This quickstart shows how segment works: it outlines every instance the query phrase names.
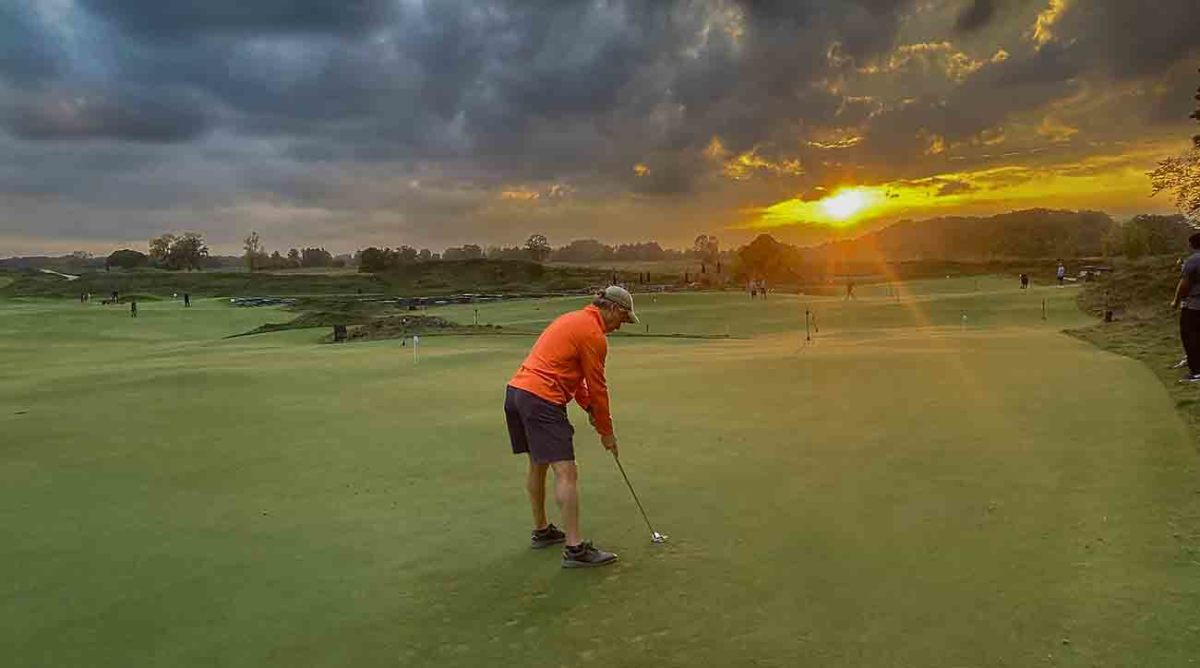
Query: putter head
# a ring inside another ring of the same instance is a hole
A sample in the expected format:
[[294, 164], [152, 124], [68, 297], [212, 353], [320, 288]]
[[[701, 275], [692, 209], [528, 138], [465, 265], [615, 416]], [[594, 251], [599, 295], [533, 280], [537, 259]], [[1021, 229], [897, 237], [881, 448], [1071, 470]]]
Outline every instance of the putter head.
[[652, 543], [660, 544], [666, 542], [669, 537], [656, 531], [652, 533]]

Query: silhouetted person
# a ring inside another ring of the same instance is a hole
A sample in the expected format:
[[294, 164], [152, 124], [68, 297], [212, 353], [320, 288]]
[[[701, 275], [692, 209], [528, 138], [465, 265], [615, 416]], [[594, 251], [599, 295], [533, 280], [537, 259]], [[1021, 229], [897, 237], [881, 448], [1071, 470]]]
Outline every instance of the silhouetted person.
[[184, 306], [186, 307], [190, 307], [190, 294], [185, 292], [183, 296], [184, 298]]
[[137, 298], [131, 299], [130, 308], [131, 317], [135, 318], [138, 317], [138, 307], [136, 299]]
[[1064, 283], [1066, 271], [1064, 263], [1060, 259], [1056, 272], [1057, 282], [1059, 286], [1062, 286]]
[[846, 289], [846, 293], [845, 300], [851, 300], [856, 299], [854, 293], [854, 281], [851, 279], [847, 281]]
[[1029, 278], [1028, 274], [1022, 273], [1020, 276], [1020, 281], [1021, 289], [1028, 289], [1029, 285]]
[[1182, 306], [1180, 313], [1180, 339], [1187, 356], [1188, 375], [1180, 382], [1194, 383], [1200, 381], [1200, 231], [1190, 236], [1189, 241], [1193, 254], [1184, 262], [1174, 298], [1171, 303], [1172, 308]]

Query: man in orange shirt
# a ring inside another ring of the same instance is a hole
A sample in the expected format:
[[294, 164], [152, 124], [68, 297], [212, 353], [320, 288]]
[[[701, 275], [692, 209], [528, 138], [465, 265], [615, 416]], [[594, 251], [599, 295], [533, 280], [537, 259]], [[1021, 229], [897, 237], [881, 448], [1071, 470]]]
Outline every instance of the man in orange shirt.
[[[616, 457], [618, 448], [612, 425], [604, 367], [607, 351], [606, 333], [618, 330], [624, 322], [637, 323], [630, 292], [617, 286], [609, 286], [594, 299], [591, 305], [559, 317], [544, 330], [506, 389], [505, 411], [513, 454], [527, 453], [529, 458], [526, 483], [534, 520], [531, 544], [534, 549], [565, 542], [562, 565], [567, 568], [598, 566], [614, 562], [618, 555], [598, 549], [582, 539], [579, 528], [577, 474], [572, 437], [575, 431], [567, 419], [567, 405], [573, 398], [589, 415], [589, 420], [600, 436], [602, 445]], [[548, 523], [545, 511], [545, 491], [546, 473], [551, 467], [555, 474], [555, 498], [561, 510], [566, 533]]]

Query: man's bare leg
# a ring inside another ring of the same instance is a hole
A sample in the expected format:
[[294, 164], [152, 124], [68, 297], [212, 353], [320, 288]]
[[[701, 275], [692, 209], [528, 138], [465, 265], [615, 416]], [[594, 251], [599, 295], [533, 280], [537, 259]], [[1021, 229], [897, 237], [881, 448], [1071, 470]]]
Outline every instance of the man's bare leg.
[[545, 509], [545, 491], [546, 476], [549, 464], [537, 464], [530, 457], [526, 481], [526, 489], [530, 501], [535, 530], [545, 529], [548, 525]]
[[582, 541], [579, 529], [578, 493], [577, 480], [577, 469], [575, 461], [558, 461], [550, 464], [555, 474], [555, 497], [560, 509], [566, 535], [566, 545], [571, 546], [579, 545]]

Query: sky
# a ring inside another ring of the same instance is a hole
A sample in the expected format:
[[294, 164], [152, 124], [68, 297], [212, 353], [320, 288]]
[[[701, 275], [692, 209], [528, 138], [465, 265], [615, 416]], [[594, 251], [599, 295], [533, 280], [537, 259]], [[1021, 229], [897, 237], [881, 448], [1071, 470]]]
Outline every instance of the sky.
[[535, 232], [559, 246], [575, 238], [688, 246], [699, 233], [715, 234], [726, 248], [765, 232], [794, 243], [812, 243], [905, 218], [989, 214], [1034, 207], [1104, 210], [1116, 217], [1172, 211], [1166, 196], [1151, 199], [1147, 172], [1163, 157], [1184, 152], [1197, 128], [1189, 118], [1200, 79], [1200, 4], [1193, 0], [698, 0], [591, 1], [559, 0], [6, 0], [0, 11], [0, 256], [138, 248], [162, 232], [199, 231], [217, 253], [236, 254], [249, 231], [258, 231], [268, 249], [319, 245], [338, 253], [369, 246], [518, 245]]

